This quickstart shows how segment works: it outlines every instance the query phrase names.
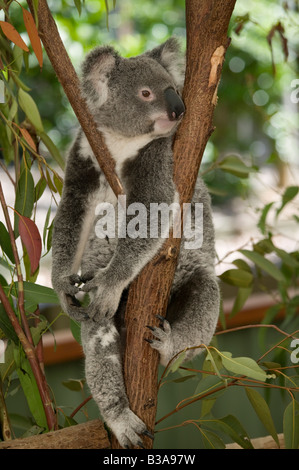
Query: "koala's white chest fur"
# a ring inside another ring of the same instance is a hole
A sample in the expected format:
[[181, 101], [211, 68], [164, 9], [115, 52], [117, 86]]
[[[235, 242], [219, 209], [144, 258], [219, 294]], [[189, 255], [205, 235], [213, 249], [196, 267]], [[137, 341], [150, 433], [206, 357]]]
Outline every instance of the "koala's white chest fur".
[[[77, 247], [76, 255], [73, 261], [73, 272], [77, 272], [79, 268], [84, 250], [88, 239], [94, 227], [96, 219], [96, 209], [98, 204], [103, 203], [107, 203], [112, 204], [116, 209], [117, 203], [117, 199], [115, 195], [102, 172], [99, 179], [99, 190], [89, 196], [88, 209], [86, 212], [83, 224], [84, 229], [81, 233], [80, 240]], [[125, 161], [136, 156], [139, 150], [152, 140], [152, 136], [148, 134], [131, 138], [122, 136], [107, 130], [101, 130], [103, 134], [106, 144], [112, 157], [115, 161], [115, 171], [121, 179], [121, 171]], [[98, 168], [98, 163], [93, 153], [85, 134], [82, 133], [80, 141], [80, 154], [84, 159], [91, 158], [96, 168]]]
[[[149, 143], [153, 138], [152, 134], [148, 134], [132, 137], [126, 137], [106, 129], [100, 129], [104, 138], [105, 142], [110, 153], [115, 162], [115, 170], [119, 178], [121, 179], [121, 173], [123, 165], [127, 160], [136, 156], [139, 150]], [[111, 188], [107, 182], [105, 176], [101, 174], [100, 179], [99, 190], [97, 194], [93, 196], [96, 200], [96, 204], [103, 202], [109, 203], [115, 206], [117, 202], [117, 199]], [[83, 158], [91, 158], [97, 169], [98, 167], [98, 163], [93, 153], [85, 134], [82, 134], [80, 145], [80, 152]]]

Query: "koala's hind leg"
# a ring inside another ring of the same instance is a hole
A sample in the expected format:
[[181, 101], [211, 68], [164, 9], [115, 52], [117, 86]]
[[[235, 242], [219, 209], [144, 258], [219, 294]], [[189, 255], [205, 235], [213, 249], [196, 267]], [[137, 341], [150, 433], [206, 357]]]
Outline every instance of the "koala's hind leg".
[[138, 446], [142, 446], [142, 439], [138, 436], [144, 433], [148, 434], [145, 424], [130, 410], [128, 400], [126, 395], [123, 377], [120, 344], [120, 336], [113, 319], [109, 320], [105, 319], [100, 322], [95, 322], [91, 320], [82, 323], [81, 327], [82, 343], [86, 359], [85, 363], [86, 373], [86, 379], [92, 395], [100, 410], [103, 419], [115, 435], [122, 447], [129, 447], [133, 445]]
[[[209, 272], [200, 269], [188, 276], [184, 283], [181, 284], [172, 296], [167, 311], [167, 320], [163, 320], [160, 328], [154, 327], [149, 327], [154, 337], [151, 342], [151, 346], [159, 351], [161, 364], [166, 366], [171, 359], [179, 352], [189, 347], [209, 344], [215, 331], [219, 313], [219, 289], [216, 276]], [[201, 352], [201, 347], [187, 352], [186, 356], [186, 360], [190, 359]]]

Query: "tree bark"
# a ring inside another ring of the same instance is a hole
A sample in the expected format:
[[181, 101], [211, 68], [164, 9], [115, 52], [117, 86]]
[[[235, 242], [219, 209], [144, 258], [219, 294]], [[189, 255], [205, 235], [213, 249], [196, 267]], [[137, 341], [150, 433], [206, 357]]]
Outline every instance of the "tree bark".
[[[217, 99], [217, 90], [225, 53], [230, 41], [227, 37], [228, 26], [236, 0], [186, 0], [187, 58], [186, 76], [183, 97], [186, 107], [185, 116], [175, 138], [174, 147], [174, 180], [180, 195], [180, 205], [191, 200], [202, 156], [208, 139], [213, 131], [212, 118]], [[145, 325], [153, 325], [157, 322], [155, 315], [165, 315], [169, 295], [180, 247], [180, 240], [170, 236], [157, 256], [146, 266], [130, 288], [126, 316], [127, 335], [124, 368], [126, 388], [131, 408], [146, 424], [149, 430], [153, 433], [157, 406], [157, 386], [158, 354], [143, 340], [150, 335]], [[144, 438], [145, 448], [151, 448], [153, 442], [148, 438]], [[115, 438], [112, 442], [112, 448], [119, 448]]]
[[106, 449], [110, 448], [110, 442], [106, 431], [103, 424], [100, 420], [93, 420], [85, 423], [69, 427], [56, 431], [29, 437], [12, 440], [8, 441], [0, 442], [0, 450], [3, 449]]

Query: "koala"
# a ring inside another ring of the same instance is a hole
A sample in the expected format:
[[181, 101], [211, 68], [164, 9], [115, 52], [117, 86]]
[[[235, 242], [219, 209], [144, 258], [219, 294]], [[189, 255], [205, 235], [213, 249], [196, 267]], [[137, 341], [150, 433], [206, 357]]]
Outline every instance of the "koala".
[[[83, 132], [80, 128], [68, 155], [62, 196], [54, 222], [52, 249], [52, 284], [60, 299], [62, 308], [72, 318], [80, 322], [87, 383], [105, 421], [123, 447], [142, 446], [142, 435], [153, 436], [140, 418], [131, 411], [125, 390], [122, 365], [124, 317], [128, 289], [132, 281], [161, 248], [164, 241], [161, 230], [156, 237], [151, 237], [148, 218], [143, 236], [127, 236], [123, 228], [134, 222], [134, 211], [125, 211], [125, 215], [114, 220], [120, 230], [113, 236], [99, 236], [96, 229], [101, 217], [98, 208], [101, 203], [120, 212], [116, 197], [107, 182]], [[165, 43], [137, 57], [123, 58], [110, 46], [97, 47], [88, 54], [82, 66], [82, 91], [115, 164], [115, 170], [123, 185], [126, 198], [126, 209], [137, 203], [143, 205], [146, 214], [150, 213], [151, 204], [171, 204], [180, 202], [173, 178], [173, 137], [184, 115], [185, 107], [181, 97], [184, 80], [184, 59], [177, 40], [171, 37]], [[195, 225], [195, 204], [203, 204], [203, 238], [200, 248], [186, 250], [183, 233], [181, 248], [169, 300], [166, 318], [160, 317], [160, 327], [150, 326], [145, 332], [145, 337], [160, 354], [161, 364], [166, 366], [177, 353], [187, 348], [209, 343], [214, 333], [219, 313], [219, 290], [214, 268], [214, 235], [210, 198], [202, 180], [198, 179], [191, 204], [191, 224]], [[78, 298], [79, 293], [89, 295], [89, 304], [83, 305]], [[187, 351], [186, 360], [200, 352], [200, 348]], [[173, 219], [169, 218], [170, 227]]]

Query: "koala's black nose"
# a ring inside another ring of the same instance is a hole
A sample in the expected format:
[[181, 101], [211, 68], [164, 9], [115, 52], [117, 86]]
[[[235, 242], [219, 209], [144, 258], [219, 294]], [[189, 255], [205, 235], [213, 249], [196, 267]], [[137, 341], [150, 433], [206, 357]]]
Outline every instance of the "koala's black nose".
[[164, 92], [165, 102], [166, 100], [167, 112], [170, 120], [176, 120], [182, 117], [182, 116], [185, 111], [185, 107], [183, 102], [180, 97], [173, 88], [167, 88]]

